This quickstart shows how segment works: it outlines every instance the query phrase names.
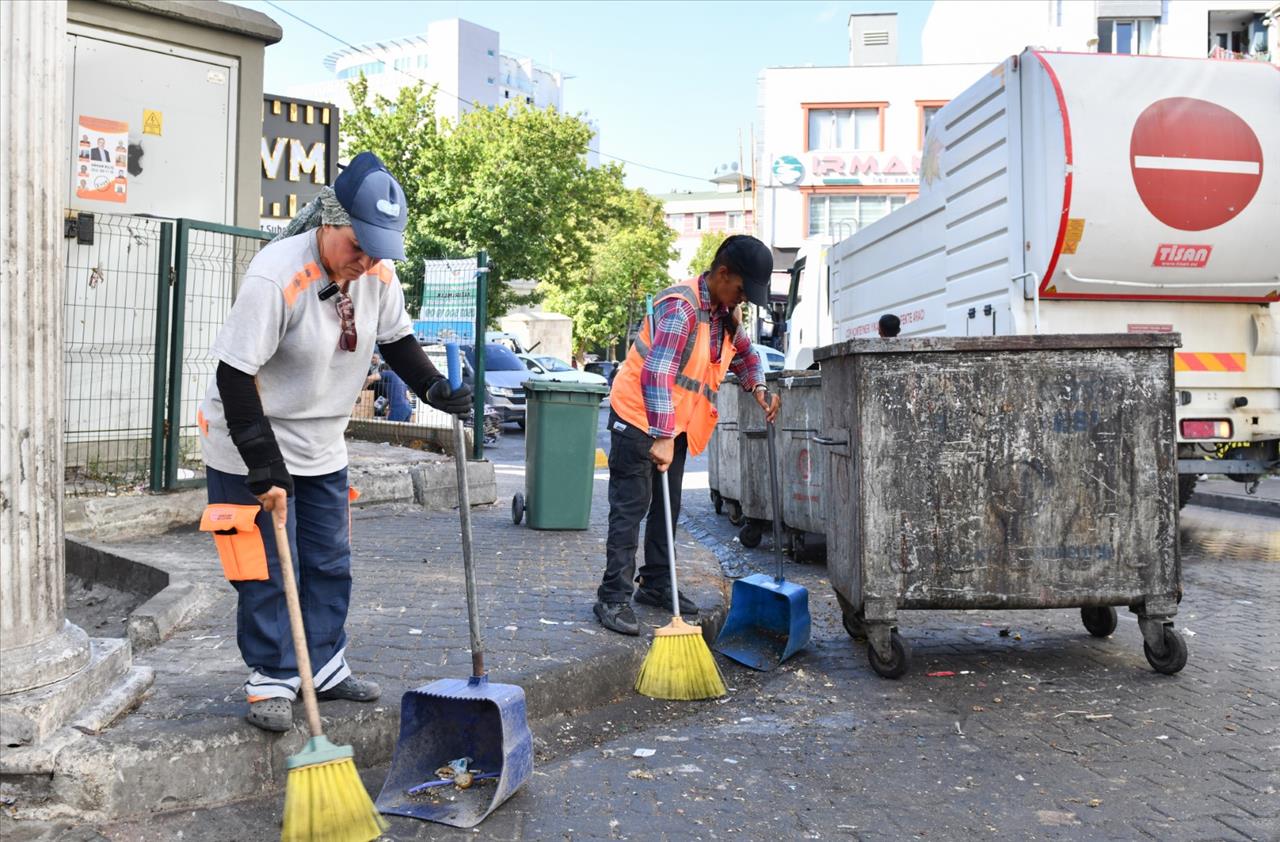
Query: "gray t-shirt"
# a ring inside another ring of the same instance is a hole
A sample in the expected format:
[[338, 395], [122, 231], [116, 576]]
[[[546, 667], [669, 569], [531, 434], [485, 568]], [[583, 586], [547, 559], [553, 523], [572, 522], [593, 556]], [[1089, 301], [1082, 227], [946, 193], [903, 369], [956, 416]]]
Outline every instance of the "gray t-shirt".
[[[266, 245], [250, 263], [232, 308], [212, 347], [213, 357], [256, 378], [261, 401], [291, 475], [320, 476], [347, 466], [344, 430], [365, 379], [376, 343], [392, 343], [412, 333], [412, 323], [405, 310], [403, 292], [390, 262], [384, 261], [346, 286], [354, 305], [358, 348], [352, 353], [338, 347], [341, 325], [334, 297], [321, 301], [317, 294], [331, 282], [320, 260], [315, 230]], [[246, 475], [248, 470], [230, 438], [215, 378], [208, 388], [199, 414], [204, 463], [223, 472]]]

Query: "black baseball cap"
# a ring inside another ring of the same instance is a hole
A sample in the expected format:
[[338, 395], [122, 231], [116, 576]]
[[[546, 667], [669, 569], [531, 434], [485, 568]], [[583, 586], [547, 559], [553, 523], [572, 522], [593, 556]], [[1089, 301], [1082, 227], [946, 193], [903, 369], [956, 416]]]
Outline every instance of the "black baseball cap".
[[757, 306], [767, 308], [770, 302], [771, 277], [774, 263], [771, 249], [760, 240], [749, 235], [732, 235], [724, 240], [713, 258], [712, 269], [722, 265], [743, 279], [743, 291], [749, 301]]
[[404, 260], [405, 256], [403, 233], [407, 224], [407, 203], [404, 191], [376, 154], [366, 151], [357, 155], [335, 179], [333, 187], [337, 199], [349, 216], [361, 250], [371, 257], [378, 259]]

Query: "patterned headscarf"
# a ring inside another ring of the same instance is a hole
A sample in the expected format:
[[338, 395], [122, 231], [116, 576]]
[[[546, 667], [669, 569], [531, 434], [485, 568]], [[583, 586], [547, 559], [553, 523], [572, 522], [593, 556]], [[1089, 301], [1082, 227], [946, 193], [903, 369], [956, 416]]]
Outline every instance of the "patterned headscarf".
[[349, 215], [339, 202], [333, 189], [327, 186], [322, 188], [317, 197], [301, 209], [287, 227], [270, 242], [274, 242], [314, 229], [322, 225], [337, 226], [351, 226], [351, 221]]

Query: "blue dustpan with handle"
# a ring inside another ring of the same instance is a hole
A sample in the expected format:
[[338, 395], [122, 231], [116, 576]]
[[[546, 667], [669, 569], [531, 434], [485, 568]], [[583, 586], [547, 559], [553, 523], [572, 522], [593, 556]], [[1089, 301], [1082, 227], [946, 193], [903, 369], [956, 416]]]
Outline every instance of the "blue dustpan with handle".
[[[533, 772], [532, 736], [528, 726], [524, 690], [517, 685], [490, 683], [484, 667], [484, 648], [480, 634], [474, 570], [465, 442], [461, 419], [454, 417], [455, 454], [473, 674], [468, 679], [441, 679], [406, 692], [402, 698], [400, 734], [388, 775], [375, 805], [384, 814], [405, 816], [465, 828], [473, 827], [515, 793]], [[471, 787], [463, 789], [441, 777], [437, 770], [466, 758], [468, 768], [479, 773]], [[450, 388], [462, 384], [457, 344], [447, 345]]]
[[777, 566], [776, 575], [756, 574], [735, 581], [731, 592], [731, 608], [713, 649], [748, 667], [764, 671], [771, 670], [806, 646], [810, 640], [811, 628], [807, 588], [785, 581], [781, 537], [780, 493], [777, 469], [775, 424], [767, 422], [767, 432], [774, 547]]

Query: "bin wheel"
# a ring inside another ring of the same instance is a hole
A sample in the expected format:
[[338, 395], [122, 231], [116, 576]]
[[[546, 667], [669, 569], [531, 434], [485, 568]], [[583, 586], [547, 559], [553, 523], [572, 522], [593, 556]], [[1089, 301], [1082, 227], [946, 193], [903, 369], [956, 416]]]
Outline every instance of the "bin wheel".
[[889, 660], [882, 660], [872, 646], [868, 645], [868, 655], [871, 667], [880, 677], [895, 679], [900, 678], [908, 671], [911, 654], [909, 646], [901, 637], [896, 629], [890, 634], [891, 656]]
[[1095, 637], [1104, 638], [1110, 636], [1115, 630], [1117, 626], [1117, 613], [1115, 608], [1110, 606], [1091, 606], [1080, 608], [1081, 619], [1086, 630]]
[[724, 500], [718, 491], [712, 490], [710, 494], [711, 501], [715, 512], [718, 515], [722, 514], [724, 504]]
[[848, 611], [842, 611], [842, 623], [844, 628], [851, 638], [857, 640], [861, 640], [865, 639], [866, 635], [863, 625], [863, 614], [859, 611], [852, 610]]
[[727, 500], [728, 512], [728, 518], [731, 524], [735, 526], [740, 526], [743, 522], [743, 516], [741, 506], [738, 501], [731, 500]]
[[1175, 631], [1170, 624], [1163, 627], [1163, 640], [1165, 651], [1164, 656], [1157, 656], [1144, 641], [1144, 653], [1148, 661], [1154, 670], [1163, 674], [1172, 675], [1182, 670], [1186, 663], [1188, 654], [1185, 642], [1180, 634]]
[[745, 547], [751, 549], [758, 547], [761, 542], [763, 534], [763, 526], [759, 521], [752, 519], [748, 519], [742, 527], [738, 534], [739, 541]]
[[525, 496], [521, 493], [516, 493], [513, 497], [512, 501], [511, 512], [513, 523], [518, 525], [522, 522], [525, 511]]

